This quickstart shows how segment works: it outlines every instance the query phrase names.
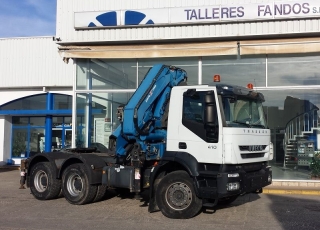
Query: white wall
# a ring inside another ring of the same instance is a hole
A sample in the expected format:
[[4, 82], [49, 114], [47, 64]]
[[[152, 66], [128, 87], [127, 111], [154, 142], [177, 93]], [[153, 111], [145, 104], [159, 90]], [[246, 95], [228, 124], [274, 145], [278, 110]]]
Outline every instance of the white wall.
[[60, 56], [58, 52], [58, 45], [54, 42], [52, 37], [27, 37], [25, 38], [12, 38], [0, 39], [0, 67], [1, 71], [0, 76], [0, 91], [9, 88], [25, 87], [29, 88], [36, 87], [72, 87], [73, 66], [71, 61], [67, 65]]
[[12, 128], [11, 127], [12, 125], [10, 121], [11, 121], [11, 117], [7, 116], [0, 116], [0, 165], [6, 165], [7, 163], [7, 159], [9, 159], [11, 154], [10, 155], [11, 136], [11, 132]]

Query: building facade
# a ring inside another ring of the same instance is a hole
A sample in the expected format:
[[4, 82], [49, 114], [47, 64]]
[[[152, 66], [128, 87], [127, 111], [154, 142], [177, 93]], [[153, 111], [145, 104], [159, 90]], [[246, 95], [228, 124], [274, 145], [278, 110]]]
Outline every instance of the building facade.
[[16, 38], [0, 39], [0, 64], [1, 68], [0, 95], [0, 165], [9, 164], [20, 164], [21, 158], [27, 157], [33, 152], [49, 151], [53, 148], [64, 145], [71, 141], [72, 107], [72, 84], [73, 68], [72, 64], [67, 65], [62, 60], [58, 53], [58, 45], [54, 42], [52, 37], [34, 37], [30, 38]]
[[[186, 70], [188, 74], [188, 84], [207, 84], [211, 82], [214, 75], [219, 74], [223, 82], [245, 86], [250, 83], [265, 95], [265, 113], [267, 117], [275, 153], [274, 160], [270, 163], [274, 168], [274, 179], [311, 180], [309, 167], [313, 157], [320, 149], [319, 135], [320, 79], [319, 55], [320, 51], [320, 3], [315, 0], [304, 1], [296, 0], [277, 1], [265, 0], [232, 0], [171, 1], [149, 0], [135, 1], [73, 0], [67, 1], [57, 0], [57, 29], [55, 39], [61, 58], [74, 70], [63, 79], [69, 87], [73, 86], [73, 90], [69, 91], [72, 96], [72, 115], [61, 116], [69, 121], [61, 125], [71, 132], [71, 146], [90, 146], [98, 143], [108, 147], [108, 137], [118, 125], [116, 115], [117, 107], [126, 103], [152, 65], [159, 63], [177, 66]], [[10, 114], [3, 117], [2, 126], [12, 132], [19, 128], [15, 126]], [[4, 143], [10, 143], [10, 137], [4, 136]], [[50, 104], [50, 93], [46, 100], [46, 107]], [[65, 125], [71, 120], [70, 126]]]

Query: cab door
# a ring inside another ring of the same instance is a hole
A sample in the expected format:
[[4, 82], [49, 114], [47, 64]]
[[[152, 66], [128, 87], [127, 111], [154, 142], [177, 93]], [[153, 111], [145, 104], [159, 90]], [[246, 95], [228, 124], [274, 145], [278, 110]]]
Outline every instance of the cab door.
[[180, 140], [178, 145], [179, 151], [185, 151], [194, 156], [199, 162], [214, 163], [222, 164], [222, 153], [221, 128], [219, 128], [219, 121], [215, 96], [215, 92], [213, 90], [209, 91], [197, 91], [194, 89], [188, 89], [183, 95], [183, 101], [181, 122], [179, 128], [179, 138]]

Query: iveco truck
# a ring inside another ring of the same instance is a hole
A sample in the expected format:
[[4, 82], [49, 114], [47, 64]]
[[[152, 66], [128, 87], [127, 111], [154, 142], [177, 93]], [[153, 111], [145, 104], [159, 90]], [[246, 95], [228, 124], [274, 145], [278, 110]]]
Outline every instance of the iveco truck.
[[197, 215], [203, 207], [213, 207], [219, 203], [231, 203], [240, 195], [261, 190], [272, 182], [272, 171], [267, 162], [273, 158], [273, 146], [270, 140], [270, 131], [267, 126], [263, 107], [264, 95], [250, 88], [220, 83], [214, 83], [206, 85], [187, 85], [187, 73], [181, 68], [159, 64], [152, 67], [126, 105], [119, 106], [117, 114], [120, 124], [109, 138], [109, 150], [102, 153], [93, 148], [72, 148], [67, 151], [43, 153], [39, 153], [23, 161], [21, 165], [22, 174], [21, 183], [27, 185], [36, 199], [43, 200], [53, 199], [62, 194], [69, 203], [79, 205], [100, 201], [108, 189], [121, 188], [138, 195], [142, 192], [148, 193], [149, 212], [160, 210], [166, 217], [185, 219]]

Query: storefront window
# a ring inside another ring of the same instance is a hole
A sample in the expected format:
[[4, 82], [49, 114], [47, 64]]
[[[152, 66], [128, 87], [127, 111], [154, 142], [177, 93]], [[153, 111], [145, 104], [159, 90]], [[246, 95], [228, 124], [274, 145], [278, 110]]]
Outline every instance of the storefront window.
[[320, 85], [320, 61], [319, 56], [294, 56], [292, 55], [288, 56], [272, 55], [268, 55], [268, 86], [288, 86], [311, 85]]
[[12, 122], [13, 122], [12, 143], [12, 157], [27, 157], [33, 152], [40, 152], [44, 151], [44, 141], [45, 131], [44, 127], [45, 123], [45, 117], [13, 117]]
[[12, 122], [14, 126], [27, 126], [29, 123], [29, 118], [27, 117], [12, 117]]
[[274, 179], [310, 179], [310, 163], [314, 155], [314, 152], [320, 150], [320, 145], [319, 141], [320, 135], [319, 120], [320, 94], [319, 90], [313, 89], [287, 90], [281, 89], [283, 90], [272, 90], [260, 91], [264, 94], [266, 101], [264, 104], [268, 121], [268, 125], [271, 130], [271, 140], [274, 145], [274, 160], [270, 163], [274, 166], [273, 173]]
[[[130, 97], [131, 97], [132, 93], [94, 93], [90, 94], [77, 94], [77, 110], [78, 114], [77, 123], [77, 140], [76, 142], [79, 147], [90, 146], [94, 143], [99, 143], [107, 147], [111, 133], [116, 129], [120, 122], [117, 119], [117, 110], [118, 106], [126, 104]], [[91, 103], [85, 103], [86, 100], [91, 101]], [[83, 114], [83, 117], [78, 115]]]
[[72, 109], [72, 96], [67, 95], [63, 95], [55, 94], [54, 97], [54, 108], [55, 110], [66, 109]]
[[[250, 82], [263, 93], [265, 97], [263, 108], [267, 121], [267, 125], [271, 131], [271, 140], [274, 145], [274, 158], [270, 163], [273, 167], [273, 173], [274, 179], [282, 179], [301, 180], [310, 179], [310, 163], [315, 152], [320, 151], [320, 127], [319, 123], [320, 91], [317, 87], [320, 83], [320, 70], [319, 59], [315, 56], [290, 56], [292, 57], [269, 55], [271, 56], [258, 55], [260, 56], [242, 56], [238, 58], [234, 56], [202, 57], [202, 66], [198, 67], [199, 57], [183, 58], [168, 58], [138, 59], [136, 67], [136, 61], [125, 60], [112, 63], [116, 70], [124, 69], [128, 76], [134, 76], [141, 82], [150, 68], [156, 64], [174, 65], [183, 69], [188, 73], [188, 84], [192, 85], [200, 83], [207, 84], [211, 83], [215, 74], [220, 75], [222, 83], [246, 86]], [[77, 142], [83, 146], [98, 142], [108, 147], [108, 139], [119, 123], [116, 118], [117, 106], [126, 104], [132, 93], [93, 93], [86, 94], [77, 94]], [[78, 66], [78, 69], [84, 69], [88, 66], [93, 66], [92, 71], [97, 75], [102, 75], [102, 65], [107, 65], [90, 61], [82, 66]], [[120, 84], [109, 79], [108, 84], [104, 89], [122, 89]], [[83, 77], [83, 70], [77, 78], [83, 79], [82, 88], [89, 89]], [[299, 88], [291, 89], [282, 86], [299, 86]], [[197, 76], [201, 67], [202, 80]], [[121, 67], [121, 63], [126, 63], [127, 69]], [[104, 60], [103, 62], [112, 65], [110, 61]], [[312, 84], [312, 88], [303, 88]], [[133, 69], [127, 67], [132, 65]]]
[[256, 87], [266, 87], [266, 61], [265, 56], [249, 57], [242, 57], [238, 60], [236, 56], [232, 56], [228, 57], [202, 57], [202, 80], [203, 84], [208, 84], [213, 82], [213, 75], [220, 75], [221, 79], [221, 83], [232, 84], [238, 84], [242, 86], [246, 87], [248, 83], [252, 83]]
[[41, 110], [46, 109], [46, 98], [47, 94], [40, 94], [42, 95], [37, 95], [28, 97], [14, 101], [2, 106], [0, 106], [0, 110]]
[[106, 59], [91, 59], [89, 60], [81, 60], [77, 61], [77, 89], [94, 89], [98, 90], [109, 89], [132, 89], [136, 88], [137, 63], [135, 59], [127, 59], [124, 61], [113, 61]]
[[198, 57], [194, 57], [188, 58], [178, 57], [180, 58], [163, 58], [143, 59], [139, 59], [138, 62], [138, 79], [139, 83], [141, 82], [151, 67], [157, 64], [171, 65], [174, 66], [184, 69], [187, 73], [188, 79], [187, 78], [188, 84], [189, 85], [194, 85], [198, 84]]
[[24, 157], [27, 150], [28, 131], [27, 129], [13, 129], [12, 140], [12, 157]]
[[71, 147], [71, 140], [69, 140], [71, 132], [71, 123], [70, 123], [72, 118], [70, 117], [53, 117], [52, 120], [52, 147], [53, 147], [52, 151], [55, 150], [55, 151], [59, 150], [63, 148]]
[[[6, 112], [15, 113], [12, 117], [12, 134], [11, 157], [28, 157], [32, 153], [36, 153], [45, 151], [45, 139], [46, 133], [51, 132], [52, 134], [52, 142], [50, 146], [62, 148], [66, 146], [67, 143], [71, 144], [71, 139], [70, 135], [71, 131], [71, 112], [63, 111], [63, 114], [70, 113], [70, 117], [53, 117], [52, 121], [53, 123], [52, 130], [45, 130], [46, 122], [46, 118], [51, 118], [52, 114], [52, 110], [47, 110], [47, 108], [52, 106], [54, 110], [71, 110], [72, 106], [72, 97], [68, 95], [55, 94], [51, 94], [53, 97], [53, 105], [49, 101], [47, 101], [49, 94], [41, 94], [20, 99], [9, 103], [1, 107], [1, 112]], [[69, 142], [65, 142], [68, 138]], [[10, 111], [14, 109], [14, 112]]]

